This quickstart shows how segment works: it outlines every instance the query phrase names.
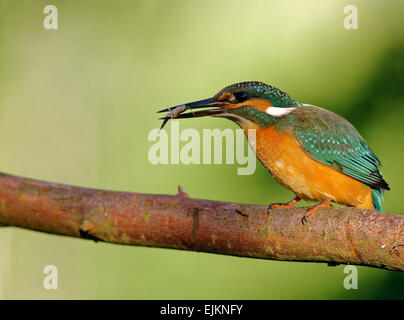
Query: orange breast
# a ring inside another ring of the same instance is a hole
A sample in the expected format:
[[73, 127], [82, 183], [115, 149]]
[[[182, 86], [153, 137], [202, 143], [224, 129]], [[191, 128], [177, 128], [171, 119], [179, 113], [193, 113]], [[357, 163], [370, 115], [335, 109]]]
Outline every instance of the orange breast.
[[287, 132], [279, 133], [271, 126], [265, 129], [256, 128], [256, 154], [260, 161], [271, 173], [278, 182], [295, 193], [298, 197], [308, 200], [322, 200], [329, 198], [338, 203], [358, 207], [365, 209], [373, 209], [371, 191], [370, 187], [315, 160], [308, 155], [303, 151], [290, 133]]

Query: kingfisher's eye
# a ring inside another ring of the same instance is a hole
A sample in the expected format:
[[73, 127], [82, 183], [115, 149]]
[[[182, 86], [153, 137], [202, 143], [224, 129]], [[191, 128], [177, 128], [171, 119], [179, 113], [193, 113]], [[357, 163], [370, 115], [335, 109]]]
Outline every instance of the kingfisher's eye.
[[238, 102], [242, 102], [247, 100], [249, 97], [247, 92], [238, 92], [234, 93], [234, 95]]

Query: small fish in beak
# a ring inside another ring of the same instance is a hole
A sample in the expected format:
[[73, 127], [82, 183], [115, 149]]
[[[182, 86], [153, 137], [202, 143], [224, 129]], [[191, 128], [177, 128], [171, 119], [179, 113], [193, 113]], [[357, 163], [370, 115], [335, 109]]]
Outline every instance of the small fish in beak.
[[[168, 121], [168, 120], [177, 118], [179, 115], [189, 109], [190, 111], [191, 109], [187, 105], [183, 104], [172, 108], [167, 108], [169, 112], [162, 118], [159, 119], [163, 119], [163, 122], [160, 128], [161, 131], [167, 123]], [[162, 112], [165, 110], [162, 110], [158, 112]]]
[[[206, 99], [180, 105], [174, 107], [168, 108], [159, 111], [157, 113], [168, 112], [165, 116], [159, 119], [163, 121], [160, 131], [167, 124], [168, 120], [178, 118], [190, 118], [207, 116], [217, 114], [223, 111], [219, 108], [208, 109], [202, 111], [194, 112], [193, 109], [202, 108], [208, 108], [226, 105], [228, 103], [213, 101], [212, 97], [208, 99]], [[189, 113], [183, 114], [187, 109], [192, 111]]]

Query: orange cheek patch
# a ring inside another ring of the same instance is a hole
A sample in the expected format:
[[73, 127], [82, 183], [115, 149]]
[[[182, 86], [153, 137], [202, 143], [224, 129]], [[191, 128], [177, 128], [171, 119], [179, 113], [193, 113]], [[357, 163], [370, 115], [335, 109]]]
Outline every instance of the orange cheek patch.
[[268, 101], [261, 99], [249, 99], [251, 100], [244, 101], [244, 102], [232, 105], [232, 107], [250, 106], [254, 107], [258, 110], [265, 112], [269, 107], [273, 107], [273, 105]]

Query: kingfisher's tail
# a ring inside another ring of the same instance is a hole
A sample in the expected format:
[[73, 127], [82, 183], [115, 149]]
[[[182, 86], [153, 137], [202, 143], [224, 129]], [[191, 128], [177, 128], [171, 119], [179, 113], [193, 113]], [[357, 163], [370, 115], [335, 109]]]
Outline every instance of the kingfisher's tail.
[[372, 189], [372, 203], [375, 210], [379, 211], [383, 211], [382, 207], [382, 203], [384, 199], [383, 196], [384, 189]]

